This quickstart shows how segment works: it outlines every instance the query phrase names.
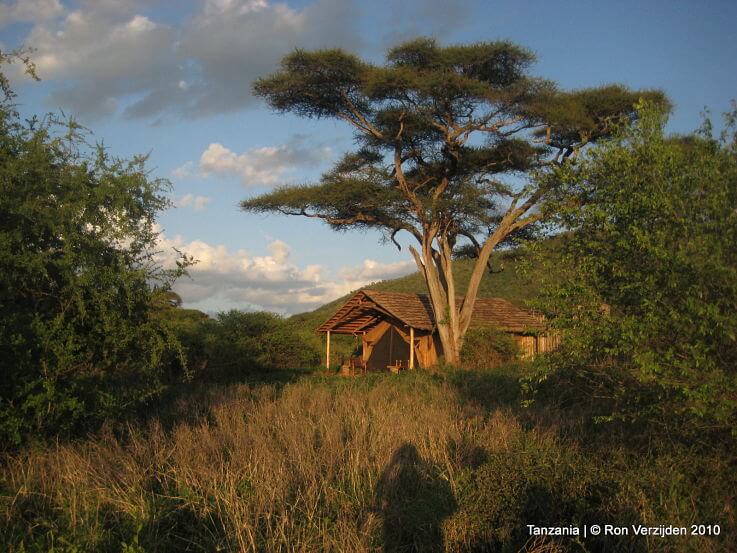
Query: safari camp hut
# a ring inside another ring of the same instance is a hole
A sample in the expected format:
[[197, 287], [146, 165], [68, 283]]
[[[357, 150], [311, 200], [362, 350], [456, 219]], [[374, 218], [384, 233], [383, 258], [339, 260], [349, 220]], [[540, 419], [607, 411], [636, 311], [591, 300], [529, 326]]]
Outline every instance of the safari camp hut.
[[[425, 295], [378, 291], [367, 289], [358, 292], [339, 308], [337, 312], [316, 330], [326, 334], [326, 366], [330, 367], [330, 339], [332, 334], [346, 334], [362, 337], [362, 351], [360, 357], [351, 359], [351, 364], [369, 370], [378, 370], [423, 367], [435, 365], [443, 351], [436, 329], [436, 323], [429, 298]], [[492, 327], [512, 335], [520, 348], [523, 357], [528, 358], [557, 346], [557, 340], [546, 334], [542, 317], [530, 311], [517, 307], [507, 300], [499, 298], [477, 298], [470, 328]]]

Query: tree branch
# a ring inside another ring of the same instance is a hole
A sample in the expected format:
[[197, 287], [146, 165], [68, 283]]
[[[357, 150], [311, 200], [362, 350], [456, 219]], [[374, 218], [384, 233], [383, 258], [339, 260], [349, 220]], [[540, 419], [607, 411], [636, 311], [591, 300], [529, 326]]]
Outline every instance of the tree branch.
[[376, 138], [384, 140], [384, 135], [369, 122], [360, 112], [351, 101], [345, 91], [341, 90], [340, 94], [348, 111], [356, 118], [357, 122], [348, 117], [342, 117], [343, 119], [348, 121], [365, 131], [370, 133]]

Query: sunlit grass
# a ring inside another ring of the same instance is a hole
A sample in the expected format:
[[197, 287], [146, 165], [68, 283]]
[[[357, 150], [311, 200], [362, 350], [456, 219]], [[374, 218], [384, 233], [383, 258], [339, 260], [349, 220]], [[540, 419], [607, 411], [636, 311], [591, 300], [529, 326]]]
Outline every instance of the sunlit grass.
[[[529, 538], [525, 524], [660, 523], [686, 524], [699, 512], [718, 512], [725, 492], [716, 486], [727, 477], [708, 475], [714, 489], [699, 490], [688, 467], [692, 460], [674, 455], [636, 457], [614, 442], [605, 456], [587, 449], [585, 443], [560, 438], [560, 413], [520, 410], [514, 366], [490, 373], [441, 372], [360, 378], [314, 377], [283, 385], [238, 385], [210, 387], [190, 396], [180, 408], [195, 414], [179, 424], [156, 420], [118, 432], [109, 431], [79, 442], [23, 451], [5, 460], [0, 481], [0, 548], [4, 551], [335, 551], [564, 551], [572, 543]], [[656, 550], [721, 551], [724, 544], [704, 537], [646, 544]], [[637, 542], [611, 539], [587, 542], [591, 551], [639, 550]], [[720, 471], [714, 460], [700, 460], [703, 465]]]

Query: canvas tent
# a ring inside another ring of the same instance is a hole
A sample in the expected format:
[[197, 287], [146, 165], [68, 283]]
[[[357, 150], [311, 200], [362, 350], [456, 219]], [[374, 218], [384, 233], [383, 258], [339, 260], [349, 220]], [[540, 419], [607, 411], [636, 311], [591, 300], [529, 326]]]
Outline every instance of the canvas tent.
[[[398, 363], [408, 368], [433, 366], [442, 354], [442, 347], [436, 331], [436, 324], [429, 298], [425, 295], [378, 291], [368, 289], [357, 292], [331, 317], [316, 330], [326, 334], [326, 362], [329, 367], [330, 359], [330, 335], [335, 334], [348, 334], [362, 337], [362, 362], [370, 370], [381, 370]], [[538, 353], [552, 349], [557, 346], [557, 340], [545, 333], [545, 326], [541, 316], [531, 311], [522, 309], [501, 298], [477, 298], [470, 328], [489, 326], [511, 334], [519, 346], [523, 357], [531, 357]]]

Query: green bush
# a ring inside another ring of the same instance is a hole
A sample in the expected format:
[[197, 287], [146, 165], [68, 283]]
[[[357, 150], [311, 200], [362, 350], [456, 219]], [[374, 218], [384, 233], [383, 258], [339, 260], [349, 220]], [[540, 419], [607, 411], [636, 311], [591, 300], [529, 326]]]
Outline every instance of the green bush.
[[320, 360], [320, 353], [313, 342], [308, 341], [300, 334], [295, 332], [285, 319], [276, 314], [265, 312], [246, 312], [235, 310], [220, 313], [213, 319], [198, 311], [173, 308], [166, 313], [166, 318], [183, 345], [188, 358], [188, 364], [198, 378], [213, 381], [235, 381], [254, 372], [276, 369], [288, 369], [309, 368], [317, 366]]
[[307, 342], [301, 337], [293, 333], [291, 329], [282, 325], [265, 336], [260, 357], [260, 362], [263, 366], [281, 369], [293, 369], [309, 367], [316, 367], [320, 362], [320, 352], [315, 349], [313, 345]]
[[90, 151], [83, 136], [72, 122], [62, 126], [51, 118], [23, 123], [6, 103], [0, 107], [0, 349], [0, 444], [19, 444], [26, 436], [76, 432], [93, 427], [106, 417], [116, 417], [156, 395], [166, 383], [166, 369], [181, 352], [176, 338], [155, 314], [155, 301], [182, 271], [185, 261], [172, 271], [160, 268], [155, 255], [157, 235], [154, 224], [156, 213], [167, 206], [167, 182], [150, 178], [142, 156], [129, 160], [111, 158], [101, 146]]
[[519, 349], [515, 341], [509, 334], [493, 328], [488, 327], [472, 329], [467, 332], [461, 352], [461, 359], [464, 367], [474, 369], [492, 368], [514, 359], [519, 353]]
[[562, 256], [549, 268], [557, 273], [558, 284], [550, 287], [539, 306], [562, 334], [563, 348], [542, 363], [538, 381], [548, 380], [553, 393], [578, 391], [578, 399], [591, 402], [602, 419], [618, 417], [664, 421], [669, 429], [683, 423], [702, 429], [737, 429], [737, 173], [737, 143], [726, 134], [719, 141], [704, 133], [683, 137], [668, 137], [663, 134], [664, 116], [643, 106], [637, 123], [624, 125], [613, 139], [597, 145], [576, 165], [556, 172], [550, 185], [574, 189], [583, 207], [566, 211], [558, 222], [571, 231], [562, 243]]

